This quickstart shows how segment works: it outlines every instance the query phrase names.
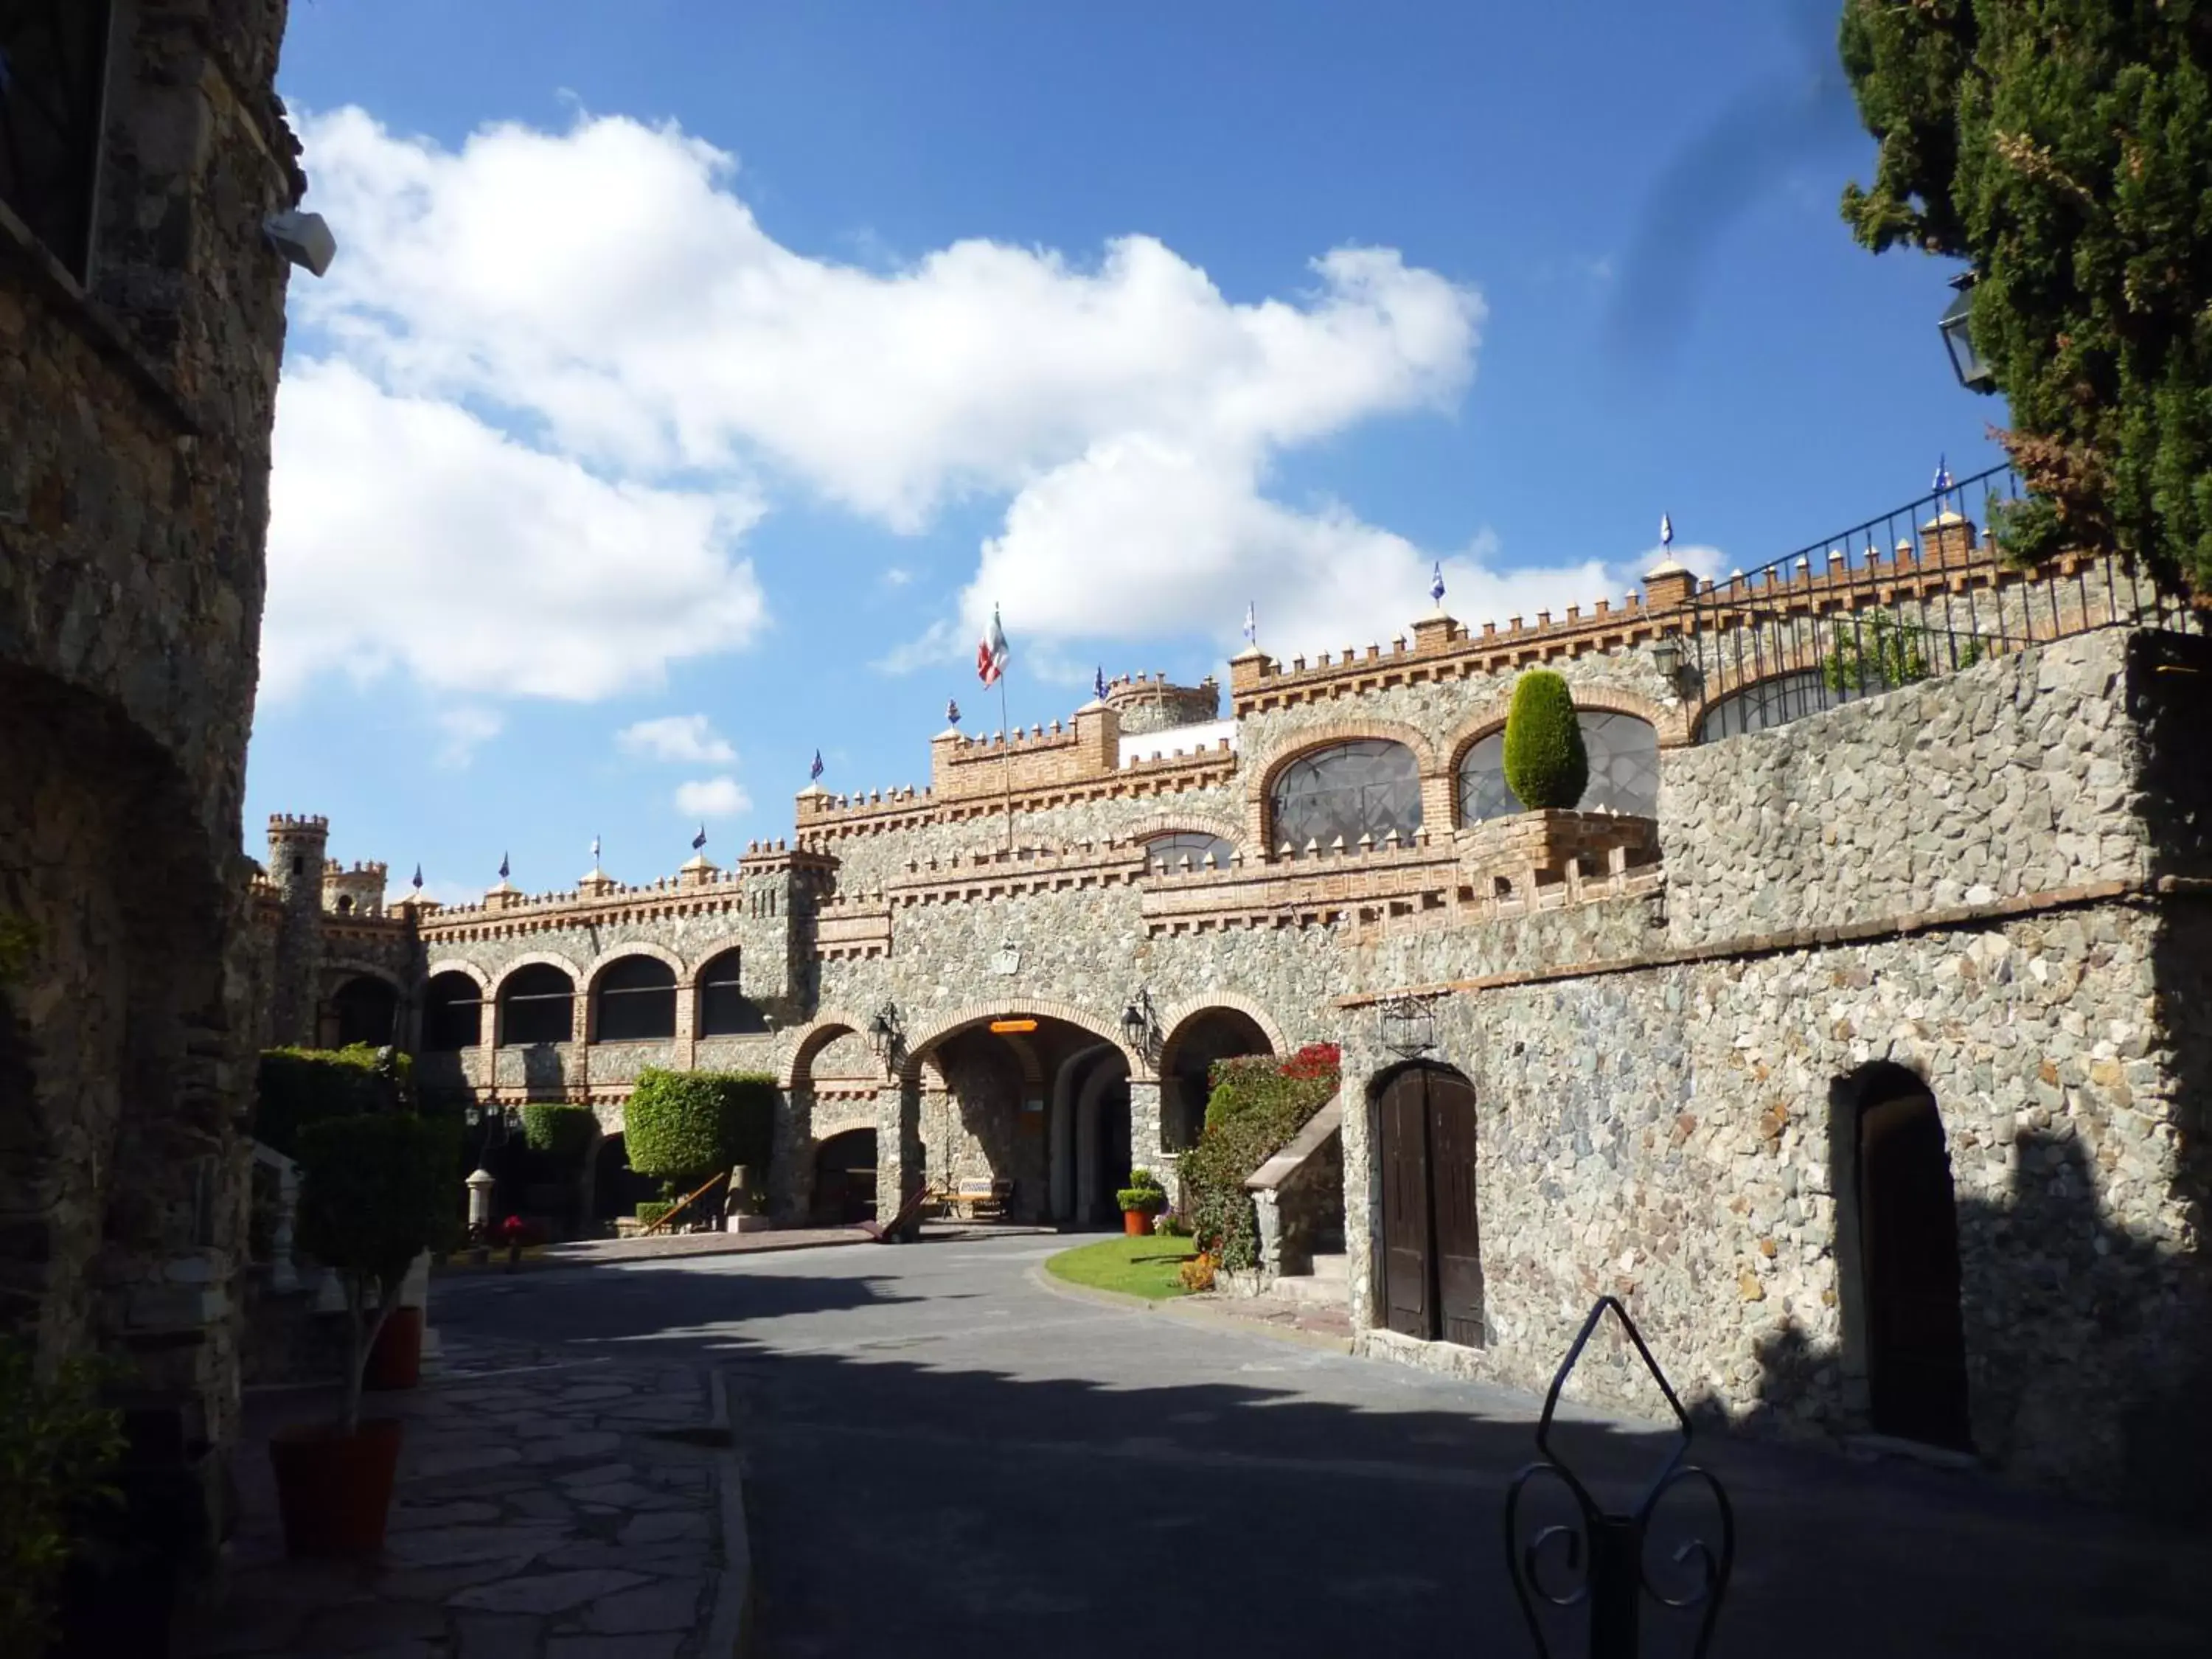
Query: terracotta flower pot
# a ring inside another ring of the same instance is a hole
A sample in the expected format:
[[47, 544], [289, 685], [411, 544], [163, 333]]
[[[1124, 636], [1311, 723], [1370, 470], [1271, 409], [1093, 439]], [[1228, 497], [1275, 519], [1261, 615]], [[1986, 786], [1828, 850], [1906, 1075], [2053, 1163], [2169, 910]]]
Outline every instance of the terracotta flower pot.
[[383, 1548], [404, 1425], [396, 1419], [364, 1419], [357, 1434], [345, 1437], [330, 1425], [281, 1430], [271, 1437], [270, 1452], [288, 1553], [294, 1557], [373, 1555]]
[[1153, 1234], [1153, 1218], [1150, 1212], [1140, 1210], [1127, 1210], [1123, 1212], [1126, 1236], [1134, 1237], [1148, 1237]]
[[414, 1389], [419, 1382], [424, 1317], [420, 1307], [402, 1306], [392, 1309], [384, 1322], [364, 1370], [363, 1388], [372, 1391], [388, 1391]]

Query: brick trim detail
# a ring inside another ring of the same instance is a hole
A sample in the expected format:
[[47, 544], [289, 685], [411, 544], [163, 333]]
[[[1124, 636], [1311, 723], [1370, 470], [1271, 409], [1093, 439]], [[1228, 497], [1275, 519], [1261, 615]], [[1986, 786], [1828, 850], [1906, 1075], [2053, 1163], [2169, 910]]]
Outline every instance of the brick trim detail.
[[[786, 1092], [811, 1085], [811, 1067], [813, 1058], [836, 1037], [850, 1033], [865, 1033], [867, 1023], [860, 1016], [842, 1010], [825, 1009], [819, 1012], [814, 1020], [798, 1032], [792, 1052], [778, 1072], [778, 1086]], [[881, 1081], [890, 1081], [886, 1073]]]
[[1103, 1020], [1073, 1005], [1050, 999], [1007, 999], [967, 1006], [942, 1018], [926, 1036], [911, 1042], [897, 1078], [902, 1086], [913, 1086], [917, 1066], [939, 1046], [957, 1034], [995, 1018], [1032, 1016], [1056, 1019], [1082, 1029], [1108, 1042], [1126, 1058], [1132, 1082], [1152, 1080], [1152, 1073], [1141, 1057], [1129, 1050], [1114, 1023]]

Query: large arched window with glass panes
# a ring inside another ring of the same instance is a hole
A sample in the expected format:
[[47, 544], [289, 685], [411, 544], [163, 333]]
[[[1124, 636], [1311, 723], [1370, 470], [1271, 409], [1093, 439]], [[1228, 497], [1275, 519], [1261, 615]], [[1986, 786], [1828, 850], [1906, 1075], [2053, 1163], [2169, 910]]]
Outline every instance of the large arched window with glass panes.
[[742, 951], [733, 948], [713, 957], [699, 969], [697, 986], [696, 1032], [701, 1037], [758, 1034], [769, 1029], [763, 1012], [744, 993], [741, 975]]
[[[1656, 728], [1638, 716], [1606, 711], [1582, 710], [1577, 715], [1589, 765], [1589, 782], [1577, 805], [1582, 811], [1603, 811], [1642, 817], [1656, 815], [1659, 780], [1659, 750]], [[1458, 769], [1458, 821], [1463, 827], [1525, 810], [1505, 781], [1503, 762], [1504, 734], [1500, 730], [1479, 739], [1462, 754]]]
[[620, 957], [603, 969], [595, 988], [596, 1006], [593, 1030], [596, 1040], [604, 1042], [664, 1039], [674, 1036], [676, 1022], [676, 978], [674, 969], [657, 957], [640, 954]]
[[1289, 763], [1274, 779], [1270, 799], [1270, 845], [1301, 852], [1311, 845], [1354, 847], [1364, 837], [1376, 843], [1394, 834], [1401, 842], [1413, 838], [1421, 826], [1421, 787], [1417, 758], [1405, 744], [1385, 739], [1357, 739], [1309, 751]]
[[1816, 669], [1771, 677], [1713, 702], [1704, 714], [1698, 727], [1699, 742], [1778, 726], [1806, 715], [1839, 707], [1855, 695], [1854, 690], [1832, 689], [1823, 672]]
[[550, 963], [533, 963], [518, 969], [501, 982], [497, 998], [498, 1042], [504, 1047], [568, 1042], [572, 1036], [574, 986], [568, 973]]

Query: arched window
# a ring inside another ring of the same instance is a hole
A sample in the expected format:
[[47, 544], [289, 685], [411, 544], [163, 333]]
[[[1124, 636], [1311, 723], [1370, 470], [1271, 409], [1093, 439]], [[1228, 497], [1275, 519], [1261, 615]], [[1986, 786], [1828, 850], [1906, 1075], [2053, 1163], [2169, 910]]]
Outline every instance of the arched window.
[[1810, 670], [1778, 676], [1758, 683], [1715, 702], [1705, 713], [1698, 727], [1699, 742], [1778, 726], [1803, 716], [1838, 707], [1853, 697], [1853, 690], [1831, 689], [1821, 670]]
[[595, 988], [597, 1005], [592, 1028], [599, 1042], [672, 1038], [676, 1027], [676, 976], [673, 969], [659, 959], [641, 954], [617, 958], [599, 974]]
[[351, 896], [340, 896], [336, 902], [336, 912], [340, 915], [348, 915], [352, 912], [354, 901]]
[[1215, 861], [1215, 867], [1227, 868], [1234, 851], [1233, 844], [1225, 838], [1201, 832], [1173, 832], [1152, 837], [1144, 843], [1147, 869], [1157, 871], [1164, 866], [1169, 872], [1180, 872], [1186, 858], [1194, 871], [1206, 867], [1205, 861], [1210, 855]]
[[[361, 1044], [380, 1047], [398, 1042], [395, 1028], [398, 1000], [398, 992], [389, 983], [367, 975], [358, 975], [344, 982], [331, 997], [331, 1006], [336, 1023], [335, 1046], [343, 1047]], [[472, 1019], [474, 1006], [474, 986], [470, 984]]]
[[573, 1030], [574, 984], [569, 975], [560, 968], [546, 963], [534, 963], [518, 969], [501, 985], [498, 998], [498, 1042], [504, 1047], [569, 1041]]
[[697, 1034], [702, 1036], [749, 1035], [766, 1031], [767, 1024], [759, 1008], [744, 994], [741, 981], [741, 951], [733, 949], [716, 956], [701, 969], [698, 980]]
[[[1607, 811], [1643, 817], [1656, 816], [1659, 779], [1659, 751], [1656, 728], [1636, 715], [1585, 709], [1577, 714], [1589, 762], [1589, 782], [1577, 805], [1583, 811]], [[1524, 810], [1505, 780], [1503, 763], [1504, 734], [1501, 730], [1486, 736], [1465, 750], [1458, 768], [1459, 822], [1463, 827]]]
[[422, 1046], [424, 1052], [453, 1052], [477, 1046], [479, 1042], [481, 996], [477, 982], [466, 974], [451, 969], [431, 977], [424, 989]]
[[1380, 739], [1359, 739], [1312, 750], [1291, 762], [1274, 780], [1271, 801], [1271, 845], [1303, 851], [1310, 842], [1327, 848], [1340, 838], [1351, 848], [1365, 835], [1378, 842], [1394, 830], [1401, 842], [1410, 838], [1421, 826], [1421, 796], [1418, 763], [1412, 750], [1400, 743]]

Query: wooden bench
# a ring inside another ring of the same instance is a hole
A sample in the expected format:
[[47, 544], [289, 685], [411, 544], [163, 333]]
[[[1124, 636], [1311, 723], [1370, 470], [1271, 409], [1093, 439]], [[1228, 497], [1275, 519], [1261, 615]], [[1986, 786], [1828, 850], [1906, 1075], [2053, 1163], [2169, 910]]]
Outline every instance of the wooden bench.
[[957, 1213], [969, 1219], [1004, 1219], [1012, 1197], [1013, 1184], [1009, 1179], [969, 1178], [960, 1181], [951, 1199]]

